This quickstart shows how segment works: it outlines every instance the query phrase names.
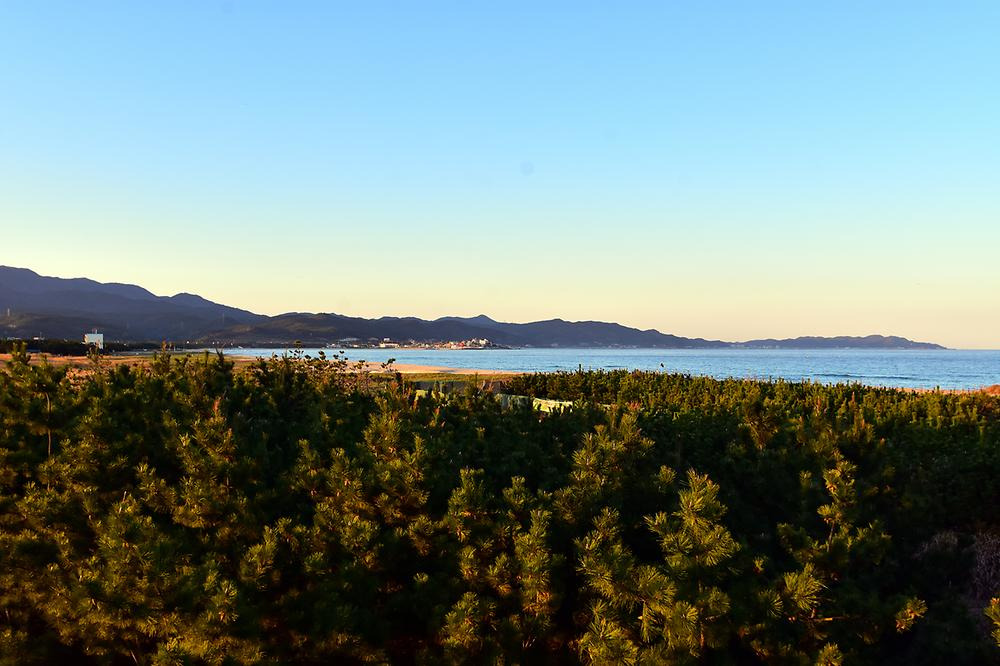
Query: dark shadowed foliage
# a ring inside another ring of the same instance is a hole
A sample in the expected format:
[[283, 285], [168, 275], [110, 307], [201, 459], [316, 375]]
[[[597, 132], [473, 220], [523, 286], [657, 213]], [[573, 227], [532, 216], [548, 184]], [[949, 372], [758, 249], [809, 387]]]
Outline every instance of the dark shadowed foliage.
[[220, 355], [196, 361], [158, 356], [152, 364], [75, 371], [30, 364], [20, 351], [0, 373], [0, 658], [3, 663], [217, 664], [274, 663], [984, 664], [1000, 658], [1000, 400], [982, 395], [921, 394], [857, 386], [729, 381], [649, 373], [576, 373], [515, 377], [505, 392], [575, 401], [571, 408], [544, 414], [525, 406], [503, 407], [493, 395], [474, 388], [444, 396], [416, 392], [400, 380], [345, 372], [343, 361], [275, 357], [238, 372]]

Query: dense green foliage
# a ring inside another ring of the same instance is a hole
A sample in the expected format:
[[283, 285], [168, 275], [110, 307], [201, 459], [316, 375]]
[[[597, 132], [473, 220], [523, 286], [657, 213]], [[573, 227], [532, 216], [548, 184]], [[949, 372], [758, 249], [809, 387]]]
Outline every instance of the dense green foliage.
[[505, 391], [577, 401], [572, 408], [549, 414], [502, 406], [486, 392], [420, 397], [400, 381], [378, 382], [321, 360], [274, 359], [237, 373], [221, 356], [197, 361], [159, 357], [148, 367], [118, 367], [74, 374], [16, 356], [0, 374], [0, 654], [4, 663], [92, 662], [97, 663], [598, 663], [977, 664], [998, 662], [1000, 651], [1000, 538], [1000, 401], [986, 396], [925, 394], [847, 386], [712, 380], [650, 373], [582, 373], [517, 377]]

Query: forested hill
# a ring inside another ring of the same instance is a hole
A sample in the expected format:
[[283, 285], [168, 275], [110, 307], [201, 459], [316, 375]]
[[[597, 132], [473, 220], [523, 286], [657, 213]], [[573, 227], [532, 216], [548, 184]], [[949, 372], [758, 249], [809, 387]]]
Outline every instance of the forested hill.
[[852, 348], [885, 349], [944, 349], [939, 344], [916, 342], [897, 336], [868, 335], [863, 337], [855, 336], [844, 336], [826, 337], [806, 336], [788, 339], [759, 339], [737, 344], [734, 346], [749, 348], [802, 349], [829, 349]]
[[105, 333], [109, 340], [132, 341], [199, 339], [209, 330], [224, 328], [237, 323], [243, 324], [267, 318], [248, 311], [215, 303], [195, 295], [182, 293], [171, 297], [157, 296], [142, 287], [127, 284], [103, 283], [84, 278], [66, 279], [42, 276], [28, 269], [0, 266], [0, 337], [37, 337], [75, 339], [95, 328]]
[[756, 340], [738, 343], [677, 336], [650, 329], [642, 330], [615, 323], [556, 319], [526, 323], [498, 322], [484, 315], [468, 318], [450, 317], [428, 320], [411, 317], [385, 317], [370, 319], [333, 314], [293, 313], [267, 316], [209, 301], [197, 295], [158, 296], [137, 285], [102, 283], [83, 278], [65, 279], [42, 276], [28, 269], [0, 266], [0, 337], [37, 337], [75, 339], [94, 328], [104, 333], [109, 341], [170, 341], [231, 345], [288, 345], [295, 342], [319, 346], [347, 338], [409, 340], [428, 342], [486, 338], [495, 344], [518, 347], [629, 347], [706, 349], [738, 346], [760, 348], [809, 348], [942, 349], [938, 344], [914, 342], [903, 337], [885, 336]]

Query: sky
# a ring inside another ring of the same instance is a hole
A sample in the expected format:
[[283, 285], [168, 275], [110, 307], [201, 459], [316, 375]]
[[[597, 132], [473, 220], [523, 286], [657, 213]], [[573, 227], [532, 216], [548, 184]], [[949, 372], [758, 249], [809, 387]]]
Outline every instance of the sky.
[[158, 294], [186, 292], [269, 315], [293, 310], [361, 315], [488, 315], [503, 321], [604, 320], [681, 335], [731, 340], [806, 335], [892, 334], [964, 348], [1000, 348], [1000, 2], [500, 2], [60, 2], [6, 0], [0, 4], [0, 263], [51, 275], [140, 284]]

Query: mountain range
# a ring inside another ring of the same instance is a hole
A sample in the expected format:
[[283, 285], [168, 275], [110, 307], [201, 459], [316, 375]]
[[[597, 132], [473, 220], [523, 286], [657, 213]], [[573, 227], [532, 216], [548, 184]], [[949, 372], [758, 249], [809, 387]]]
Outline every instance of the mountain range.
[[319, 346], [351, 338], [360, 340], [383, 339], [423, 342], [439, 342], [485, 338], [498, 345], [517, 347], [538, 347], [763, 348], [813, 349], [824, 348], [912, 349], [944, 349], [939, 344], [916, 342], [897, 336], [872, 335], [863, 337], [807, 337], [730, 342], [676, 336], [651, 329], [641, 330], [614, 323], [555, 319], [525, 323], [502, 323], [484, 315], [468, 318], [450, 317], [428, 320], [411, 317], [384, 317], [371, 319], [326, 313], [290, 313], [268, 316], [212, 302], [194, 294], [182, 293], [170, 297], [156, 295], [137, 285], [99, 282], [84, 278], [67, 279], [42, 276], [28, 269], [0, 266], [0, 337], [15, 338], [34, 337], [76, 339], [96, 328], [109, 340], [149, 342], [163, 340], [204, 345], [287, 345], [297, 342], [307, 346]]

